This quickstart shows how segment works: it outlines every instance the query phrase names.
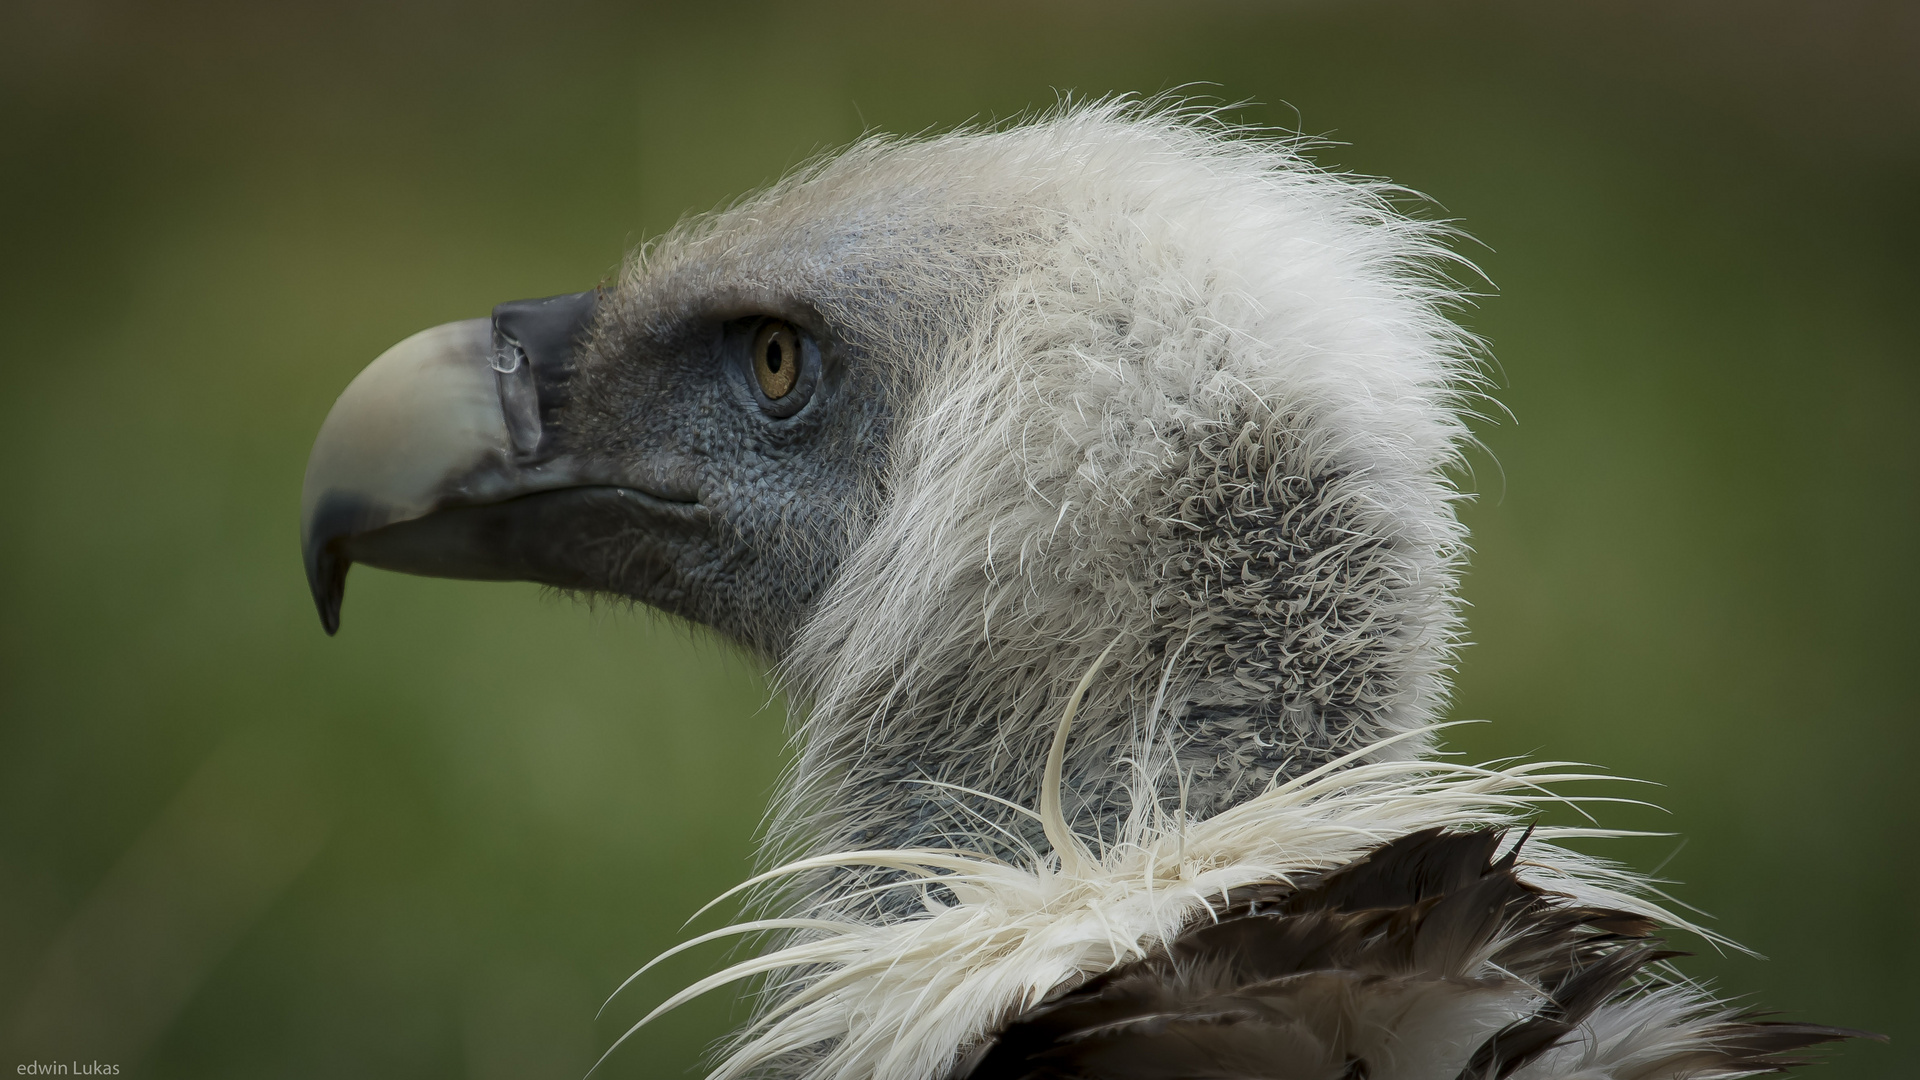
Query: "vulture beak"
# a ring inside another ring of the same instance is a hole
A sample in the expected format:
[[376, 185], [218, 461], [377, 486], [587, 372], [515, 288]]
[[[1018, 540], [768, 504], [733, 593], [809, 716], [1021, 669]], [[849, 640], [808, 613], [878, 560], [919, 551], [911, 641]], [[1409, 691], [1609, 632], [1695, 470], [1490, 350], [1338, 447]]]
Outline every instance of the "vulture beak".
[[576, 349], [592, 323], [599, 293], [587, 292], [498, 305], [490, 318], [448, 323], [416, 334], [387, 350], [353, 380], [328, 413], [311, 452], [302, 497], [302, 539], [306, 573], [325, 631], [336, 633], [347, 571], [354, 561], [420, 575], [488, 580], [530, 580], [562, 587], [593, 587], [595, 574], [565, 547], [580, 514], [629, 497], [683, 505], [694, 500], [644, 494], [659, 483], [634, 485], [625, 477], [597, 475], [568, 453], [555, 418], [566, 397]]

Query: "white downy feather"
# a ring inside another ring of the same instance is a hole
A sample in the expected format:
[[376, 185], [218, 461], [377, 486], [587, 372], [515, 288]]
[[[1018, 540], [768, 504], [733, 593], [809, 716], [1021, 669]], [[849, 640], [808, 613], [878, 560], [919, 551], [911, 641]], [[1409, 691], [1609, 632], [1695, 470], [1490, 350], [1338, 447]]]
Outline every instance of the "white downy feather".
[[[905, 874], [921, 909], [912, 917], [877, 925], [829, 915], [748, 921], [695, 937], [652, 962], [716, 940], [771, 931], [794, 932], [793, 942], [701, 980], [662, 1003], [621, 1038], [698, 995], [764, 976], [781, 991], [774, 1004], [734, 1038], [708, 1080], [731, 1080], [810, 1048], [827, 1047], [806, 1074], [836, 1080], [939, 1080], [965, 1051], [1050, 992], [1143, 957], [1208, 916], [1211, 902], [1244, 885], [1295, 881], [1344, 865], [1384, 842], [1422, 829], [1513, 826], [1543, 803], [1589, 801], [1552, 792], [1550, 785], [1612, 778], [1559, 761], [1477, 766], [1438, 761], [1374, 760], [1385, 747], [1369, 746], [1202, 821], [1177, 810], [1139, 803], [1121, 839], [1097, 853], [1066, 828], [1056, 789], [1041, 793], [1039, 817], [1054, 850], [1022, 865], [956, 850], [872, 850], [805, 858], [749, 880], [714, 903], [772, 880], [834, 867], [880, 868]], [[1553, 845], [1555, 839], [1628, 834], [1593, 828], [1537, 828], [1522, 854], [1522, 873], [1531, 883], [1589, 904], [1629, 911], [1701, 933], [1651, 901], [1645, 883], [1605, 862]], [[1050, 753], [1045, 776], [1056, 785], [1072, 716], [1093, 677], [1090, 670], [1069, 700]], [[1569, 1064], [1608, 1056], [1591, 1046], [1558, 1056]], [[1487, 1016], [1474, 1030], [1489, 1033], [1518, 1012]], [[1472, 1045], [1446, 1032], [1450, 1048], [1463, 1058]], [[1526, 1080], [1546, 1080], [1561, 1074], [1532, 1070]], [[1426, 729], [1397, 737], [1426, 738]]]

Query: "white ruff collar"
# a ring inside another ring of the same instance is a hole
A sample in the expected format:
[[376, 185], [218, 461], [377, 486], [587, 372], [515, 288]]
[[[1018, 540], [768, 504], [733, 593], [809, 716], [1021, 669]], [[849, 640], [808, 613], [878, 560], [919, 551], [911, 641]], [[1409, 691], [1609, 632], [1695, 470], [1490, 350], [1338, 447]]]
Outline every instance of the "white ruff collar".
[[[783, 877], [841, 867], [882, 868], [913, 879], [893, 887], [918, 890], [918, 913], [880, 926], [841, 917], [792, 917], [742, 922], [683, 942], [647, 966], [707, 941], [770, 931], [793, 933], [791, 943], [701, 980], [667, 1000], [621, 1037], [697, 996], [739, 981], [787, 972], [773, 1003], [729, 1042], [708, 1080], [732, 1080], [796, 1054], [808, 1059], [797, 1075], [826, 1080], [940, 1080], [968, 1050], [1053, 991], [1146, 956], [1214, 913], [1212, 902], [1245, 885], [1297, 882], [1346, 864], [1388, 841], [1426, 828], [1483, 829], [1513, 825], [1545, 802], [1578, 802], [1546, 790], [1548, 784], [1609, 778], [1555, 762], [1474, 766], [1433, 761], [1354, 762], [1386, 745], [1369, 746], [1199, 822], [1155, 806], [1136, 811], [1118, 841], [1096, 854], [1066, 827], [1057, 786], [1065, 738], [1084, 680], [1056, 730], [1038, 814], [1053, 851], [1021, 865], [953, 849], [869, 850], [810, 857], [753, 878], [714, 902]], [[1520, 866], [1529, 882], [1580, 902], [1638, 913], [1710, 937], [1643, 898], [1650, 890], [1638, 877], [1550, 843], [1556, 838], [1623, 835], [1613, 830], [1543, 827], [1533, 831]], [[927, 886], [936, 885], [957, 902], [945, 903]], [[1428, 728], [1386, 742], [1431, 734]]]

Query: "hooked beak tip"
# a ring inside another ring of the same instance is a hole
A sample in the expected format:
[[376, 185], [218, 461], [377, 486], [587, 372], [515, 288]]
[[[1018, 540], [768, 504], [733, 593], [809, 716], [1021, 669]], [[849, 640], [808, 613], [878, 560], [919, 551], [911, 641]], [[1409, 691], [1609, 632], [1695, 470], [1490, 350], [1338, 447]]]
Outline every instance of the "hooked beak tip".
[[308, 581], [323, 629], [330, 638], [337, 634], [347, 572], [352, 564], [351, 559], [334, 550], [332, 544], [322, 544], [308, 553], [307, 562]]

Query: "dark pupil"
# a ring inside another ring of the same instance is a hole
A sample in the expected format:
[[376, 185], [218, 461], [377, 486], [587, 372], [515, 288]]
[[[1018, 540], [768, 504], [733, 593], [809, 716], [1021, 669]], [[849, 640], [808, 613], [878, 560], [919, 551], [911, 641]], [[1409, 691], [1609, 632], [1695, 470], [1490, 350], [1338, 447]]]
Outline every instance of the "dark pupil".
[[778, 374], [783, 366], [784, 358], [784, 351], [778, 339], [769, 341], [766, 351], [766, 365], [769, 372]]

